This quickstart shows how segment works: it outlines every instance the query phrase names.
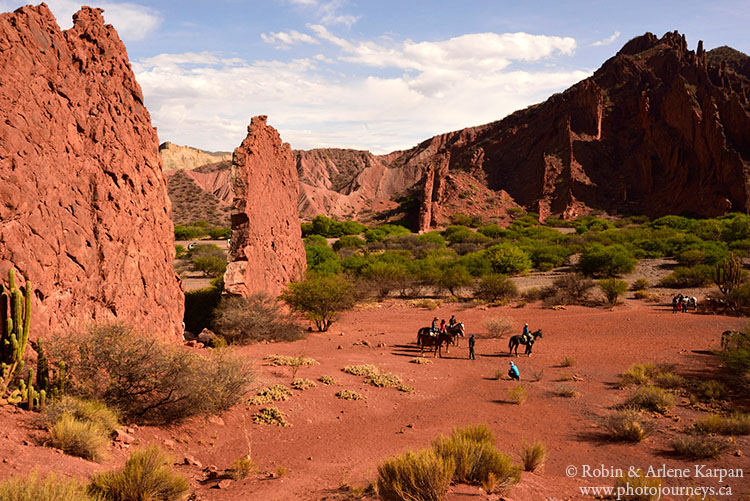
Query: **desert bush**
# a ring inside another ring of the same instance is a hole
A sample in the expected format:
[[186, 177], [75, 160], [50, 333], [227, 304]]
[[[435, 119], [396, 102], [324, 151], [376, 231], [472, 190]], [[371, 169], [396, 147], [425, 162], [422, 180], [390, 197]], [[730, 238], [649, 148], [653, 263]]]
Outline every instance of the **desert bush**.
[[403, 500], [418, 501], [438, 501], [446, 499], [454, 469], [454, 464], [444, 459], [429, 448], [418, 452], [409, 451], [401, 455], [385, 460], [383, 464], [378, 466], [378, 476], [377, 487], [380, 498], [386, 501], [399, 501]]
[[728, 388], [720, 382], [715, 380], [700, 381], [695, 389], [696, 395], [702, 400], [712, 401], [725, 399], [728, 394]]
[[627, 282], [613, 278], [609, 279], [604, 279], [597, 281], [598, 285], [604, 294], [609, 304], [614, 306], [617, 302], [619, 297], [627, 291]]
[[636, 291], [643, 291], [647, 290], [650, 286], [650, 282], [646, 279], [644, 278], [640, 278], [636, 280], [631, 284], [631, 290]]
[[534, 382], [538, 382], [542, 380], [544, 372], [544, 369], [540, 369], [538, 370], [532, 370], [531, 373], [532, 379]]
[[730, 446], [724, 439], [708, 435], [694, 434], [688, 434], [683, 436], [678, 437], [671, 441], [670, 445], [675, 453], [683, 457], [693, 459], [701, 459], [714, 458], [718, 456]]
[[277, 366], [310, 366], [319, 365], [319, 363], [314, 359], [300, 355], [296, 356], [276, 355], [267, 355], [263, 358], [267, 363], [264, 365]]
[[542, 468], [547, 458], [547, 452], [546, 445], [540, 441], [536, 441], [530, 445], [523, 443], [520, 455], [524, 471], [528, 471], [533, 472]]
[[253, 378], [244, 360], [225, 350], [215, 350], [205, 357], [151, 336], [135, 333], [132, 329], [121, 324], [94, 325], [83, 332], [56, 338], [50, 347], [54, 358], [68, 362], [68, 372], [71, 392], [81, 397], [102, 402], [115, 409], [126, 419], [157, 422], [169, 422], [199, 414], [213, 414], [229, 408], [242, 399]]
[[304, 329], [296, 323], [293, 316], [284, 312], [277, 301], [264, 293], [257, 293], [248, 297], [234, 296], [226, 296], [221, 299], [214, 313], [213, 329], [231, 344], [247, 344], [264, 341], [291, 341], [300, 339], [304, 337]]
[[414, 391], [414, 387], [407, 385], [401, 384], [396, 387], [397, 390], [402, 392], [409, 393]]
[[270, 406], [272, 407], [263, 408], [256, 412], [253, 416], [254, 423], [259, 424], [265, 424], [283, 427], [291, 426], [286, 419], [286, 415], [275, 406]]
[[638, 290], [634, 292], [634, 298], [640, 300], [644, 300], [649, 301], [654, 300], [658, 300], [658, 295], [652, 294], [644, 290]]
[[487, 330], [490, 338], [495, 338], [499, 339], [513, 330], [512, 320], [506, 317], [492, 317], [485, 320], [483, 324]]
[[335, 378], [331, 376], [325, 375], [319, 377], [319, 381], [325, 385], [331, 385], [336, 384]]
[[292, 395], [292, 391], [282, 384], [276, 384], [259, 390], [254, 397], [250, 398], [249, 403], [251, 405], [264, 405], [274, 401], [285, 401]]
[[336, 393], [335, 396], [341, 399], [346, 400], [361, 400], [365, 398], [357, 392], [348, 389], [344, 389]]
[[653, 432], [654, 426], [652, 422], [643, 418], [638, 410], [628, 408], [607, 414], [601, 421], [602, 428], [610, 439], [632, 442], [640, 442]]
[[510, 401], [518, 405], [524, 403], [528, 397], [528, 395], [524, 385], [520, 384], [508, 389]]
[[319, 331], [325, 332], [335, 320], [338, 313], [353, 307], [356, 302], [355, 289], [352, 283], [342, 277], [336, 276], [312, 276], [303, 281], [290, 284], [286, 290], [280, 296], [293, 310], [305, 313], [310, 320], [314, 322]]
[[314, 245], [324, 246], [324, 247], [328, 245], [327, 239], [323, 235], [312, 234], [304, 238], [303, 242], [305, 246], [316, 246]]
[[337, 253], [326, 245], [306, 245], [305, 248], [307, 264], [307, 269], [311, 272], [326, 276], [329, 275], [335, 275], [341, 271], [341, 264], [340, 259]]
[[80, 421], [86, 421], [95, 423], [100, 426], [106, 436], [110, 436], [120, 427], [119, 423], [117, 413], [104, 404], [98, 402], [87, 400], [66, 395], [59, 399], [49, 402], [44, 408], [41, 415], [43, 423], [48, 427], [53, 426], [64, 415], [69, 415]]
[[647, 476], [642, 470], [638, 469], [633, 475], [626, 473], [616, 479], [613, 486], [613, 497], [619, 500], [626, 501], [658, 501], [661, 497], [661, 492], [662, 480], [658, 477]]
[[653, 386], [642, 386], [630, 394], [623, 406], [653, 411], [660, 413], [665, 413], [674, 406], [675, 399], [673, 395], [664, 391], [663, 389]]
[[697, 265], [692, 267], [685, 267], [679, 266], [674, 269], [672, 273], [660, 279], [659, 284], [662, 287], [679, 289], [686, 288], [702, 287], [708, 285], [711, 281], [711, 267], [704, 265]]
[[316, 385], [312, 380], [308, 379], [300, 378], [295, 378], [291, 384], [292, 388], [299, 390], [304, 390], [315, 387]]
[[192, 259], [192, 266], [195, 271], [199, 271], [208, 277], [216, 277], [223, 274], [226, 271], [227, 263], [226, 255], [209, 255], [197, 256]]
[[519, 294], [517, 285], [506, 276], [501, 274], [489, 274], [482, 277], [477, 285], [474, 295], [475, 297], [489, 301], [498, 301], [514, 299]]
[[558, 396], [566, 398], [573, 398], [577, 397], [581, 395], [579, 391], [570, 385], [566, 384], [564, 385], [560, 385], [556, 388], [555, 392]]
[[485, 250], [485, 254], [495, 272], [508, 275], [515, 275], [526, 271], [532, 267], [532, 262], [529, 256], [522, 250], [515, 245], [507, 244], [498, 244], [490, 247]]
[[667, 389], [675, 389], [685, 387], [688, 381], [683, 377], [678, 375], [671, 372], [664, 372], [656, 374], [653, 378], [653, 383], [657, 386]]
[[620, 388], [632, 385], [643, 385], [650, 384], [651, 378], [659, 373], [658, 365], [646, 363], [634, 363], [625, 371], [620, 376], [620, 380], [619, 384]]
[[257, 470], [257, 466], [253, 460], [248, 456], [235, 459], [230, 470], [230, 474], [234, 480], [240, 480], [245, 478]]
[[551, 287], [546, 287], [542, 293], [545, 304], [583, 304], [589, 300], [590, 292], [596, 283], [592, 280], [587, 278], [583, 275], [577, 273], [573, 274], [566, 274], [556, 278]]
[[395, 375], [387, 373], [381, 374], [371, 374], [366, 378], [366, 382], [373, 386], [380, 387], [392, 387], [397, 386], [401, 384], [401, 380]]
[[703, 264], [706, 258], [705, 254], [702, 250], [698, 249], [688, 249], [679, 253], [675, 258], [678, 263], [683, 266], [690, 267], [697, 266], [695, 265]]
[[367, 281], [368, 287], [376, 293], [379, 298], [384, 298], [394, 291], [399, 291], [403, 297], [408, 295], [408, 291], [413, 287], [416, 281], [414, 276], [410, 273], [407, 267], [407, 262], [377, 260], [370, 262], [362, 268], [361, 274]]
[[369, 242], [380, 241], [389, 236], [407, 235], [411, 233], [411, 231], [404, 227], [399, 225], [386, 224], [368, 229], [364, 232], [365, 239]]
[[695, 423], [694, 428], [698, 433], [709, 433], [725, 435], [750, 435], [750, 414], [739, 412], [727, 417], [714, 414], [700, 419]]
[[69, 414], [63, 414], [49, 429], [51, 438], [50, 445], [61, 450], [67, 454], [98, 462], [109, 443], [107, 432], [98, 424], [91, 421], [79, 420]]
[[352, 235], [346, 235], [338, 239], [333, 245], [333, 250], [338, 251], [343, 248], [361, 248], [366, 244], [365, 240], [359, 237]]
[[90, 493], [112, 500], [145, 500], [149, 499], [167, 501], [176, 501], [185, 499], [189, 492], [189, 484], [187, 479], [173, 470], [170, 458], [157, 446], [152, 446], [141, 450], [133, 452], [126, 462], [124, 468], [120, 471], [107, 472], [95, 474], [89, 487]]
[[410, 304], [418, 308], [423, 308], [429, 310], [434, 310], [438, 309], [440, 305], [439, 302], [432, 299], [420, 299], [418, 300], [410, 300]]
[[581, 255], [578, 265], [579, 270], [583, 273], [587, 275], [609, 277], [613, 277], [632, 272], [635, 266], [636, 260], [632, 258], [626, 248], [621, 245], [613, 245], [605, 247], [597, 244], [588, 247]]
[[571, 367], [575, 365], [576, 363], [575, 359], [571, 357], [567, 356], [562, 359], [560, 363], [560, 367]]
[[367, 376], [365, 377], [373, 376], [379, 374], [379, 369], [375, 366], [371, 364], [365, 364], [363, 365], [354, 365], [346, 366], [342, 369], [343, 372], [357, 376]]
[[532, 302], [542, 299], [544, 296], [544, 291], [536, 287], [531, 287], [522, 293], [522, 297], [525, 301]]
[[53, 473], [41, 478], [35, 470], [25, 477], [15, 477], [0, 482], [0, 499], [7, 501], [102, 501], [101, 498], [89, 495], [85, 488], [75, 480], [61, 478]]

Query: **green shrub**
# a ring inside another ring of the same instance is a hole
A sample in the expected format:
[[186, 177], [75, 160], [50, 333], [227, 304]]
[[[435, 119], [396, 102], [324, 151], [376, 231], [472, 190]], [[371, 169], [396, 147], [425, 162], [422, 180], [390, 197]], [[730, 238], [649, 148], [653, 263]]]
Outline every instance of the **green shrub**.
[[525, 252], [516, 246], [508, 244], [498, 244], [490, 247], [485, 250], [486, 256], [495, 272], [510, 275], [518, 274], [526, 271], [531, 268], [532, 264], [531, 260]]
[[495, 301], [510, 300], [516, 298], [519, 294], [517, 285], [506, 276], [501, 274], [490, 274], [482, 277], [474, 293], [475, 297], [489, 301]]
[[179, 346], [148, 335], [135, 333], [132, 329], [121, 324], [95, 325], [85, 331], [55, 338], [51, 346], [56, 359], [68, 362], [69, 381], [72, 392], [85, 398], [102, 402], [116, 409], [127, 419], [154, 422], [169, 422], [199, 414], [212, 414], [228, 409], [241, 400], [253, 379], [245, 360], [225, 350], [214, 350], [206, 357], [185, 350]]
[[100, 501], [100, 499], [89, 495], [84, 487], [79, 484], [77, 480], [60, 478], [53, 473], [41, 478], [35, 470], [27, 476], [11, 478], [0, 482], [0, 498], [4, 501]]
[[674, 406], [674, 396], [660, 388], [653, 386], [644, 386], [639, 388], [629, 395], [623, 406], [652, 411], [660, 413], [665, 413]]
[[353, 284], [344, 278], [337, 276], [312, 276], [303, 281], [290, 284], [286, 290], [280, 296], [293, 310], [305, 313], [310, 320], [314, 322], [319, 331], [325, 332], [335, 320], [339, 312], [352, 308], [356, 302], [355, 291]]
[[418, 452], [408, 451], [401, 455], [385, 460], [383, 464], [378, 466], [378, 479], [377, 484], [379, 497], [386, 501], [399, 501], [403, 500], [418, 501], [440, 501], [446, 499], [454, 469], [454, 464], [442, 458], [431, 449], [426, 449]]
[[539, 440], [530, 445], [523, 443], [520, 455], [524, 471], [528, 471], [532, 472], [537, 470], [541, 470], [547, 458], [547, 450], [545, 444]]
[[50, 445], [63, 451], [67, 454], [98, 462], [102, 457], [103, 452], [109, 444], [109, 439], [107, 433], [98, 423], [84, 420], [79, 420], [69, 414], [63, 414], [49, 429], [51, 437]]
[[187, 254], [187, 249], [182, 245], [177, 244], [176, 246], [175, 244], [175, 257], [176, 259], [180, 259], [184, 258]]
[[650, 286], [650, 284], [648, 280], [644, 278], [640, 278], [636, 280], [631, 284], [631, 290], [636, 291], [643, 291], [647, 290]]
[[91, 493], [112, 500], [152, 500], [173, 501], [183, 500], [189, 495], [189, 484], [187, 479], [173, 470], [170, 459], [156, 445], [132, 453], [122, 470], [95, 474], [89, 487]]
[[395, 236], [408, 234], [412, 233], [408, 229], [402, 226], [398, 225], [385, 224], [367, 230], [363, 233], [367, 242], [380, 241], [389, 236]]
[[253, 415], [253, 421], [257, 424], [265, 424], [283, 427], [291, 426], [286, 419], [286, 415], [276, 407], [267, 407], [260, 410]]
[[645, 420], [637, 410], [627, 408], [622, 410], [613, 412], [605, 416], [601, 421], [601, 425], [605, 433], [610, 439], [632, 442], [640, 442], [653, 432], [654, 428], [653, 422]]
[[510, 401], [518, 405], [524, 403], [528, 397], [526, 390], [524, 385], [520, 384], [508, 389]]
[[703, 264], [706, 258], [705, 254], [702, 250], [698, 249], [689, 249], [683, 251], [676, 256], [676, 259], [679, 264], [683, 266], [690, 267], [698, 265]]
[[335, 275], [341, 271], [341, 263], [338, 254], [333, 250], [327, 246], [317, 245], [307, 245], [305, 247], [308, 270], [323, 275]]
[[695, 423], [694, 427], [697, 432], [702, 433], [729, 435], [750, 435], [750, 414], [739, 412], [727, 417], [714, 414], [700, 419]]
[[679, 289], [684, 288], [689, 288], [702, 287], [708, 285], [711, 281], [711, 267], [706, 265], [699, 265], [688, 268], [679, 266], [674, 269], [672, 273], [662, 278], [658, 283], [662, 287]]
[[578, 265], [579, 270], [586, 275], [609, 277], [613, 277], [632, 272], [636, 263], [636, 259], [632, 258], [625, 247], [621, 245], [613, 245], [605, 247], [597, 244], [588, 247], [581, 255]]
[[670, 444], [675, 453], [683, 457], [693, 459], [701, 459], [714, 458], [718, 456], [730, 446], [725, 440], [712, 436], [696, 434], [688, 434], [674, 439]]
[[328, 241], [324, 236], [315, 234], [311, 234], [304, 239], [304, 243], [306, 247], [309, 246], [319, 246], [328, 247]]
[[63, 415], [69, 415], [78, 420], [84, 422], [91, 422], [97, 424], [102, 430], [106, 436], [111, 436], [119, 427], [118, 417], [116, 412], [108, 407], [104, 404], [93, 401], [65, 395], [60, 399], [49, 402], [44, 408], [42, 414], [42, 419], [48, 428], [55, 425]]
[[509, 232], [501, 228], [496, 224], [492, 224], [483, 226], [478, 229], [478, 232], [492, 239], [497, 239], [507, 234]]
[[614, 306], [617, 302], [619, 297], [626, 292], [628, 287], [627, 282], [613, 278], [608, 279], [603, 279], [598, 281], [598, 285], [604, 294], [609, 304]]
[[338, 239], [333, 245], [333, 250], [338, 251], [343, 248], [359, 248], [363, 247], [366, 243], [364, 239], [353, 235], [345, 235]]
[[214, 313], [213, 327], [216, 332], [232, 344], [246, 344], [265, 341], [291, 341], [302, 339], [305, 335], [304, 330], [295, 320], [293, 316], [283, 311], [280, 304], [274, 299], [264, 293], [257, 293], [248, 297], [236, 296], [222, 297]]

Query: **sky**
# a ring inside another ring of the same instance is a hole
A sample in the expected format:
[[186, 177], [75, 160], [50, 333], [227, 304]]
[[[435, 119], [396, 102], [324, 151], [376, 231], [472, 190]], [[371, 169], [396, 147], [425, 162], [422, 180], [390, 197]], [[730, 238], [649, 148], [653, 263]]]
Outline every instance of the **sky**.
[[[380, 154], [411, 147], [435, 135], [498, 120], [519, 109], [536, 104], [588, 77], [630, 39], [650, 31], [658, 36], [675, 29], [686, 35], [690, 50], [702, 39], [707, 49], [727, 45], [750, 55], [750, 0], [613, 1], [403, 0], [221, 0], [105, 1], [87, 0], [89, 5], [104, 8], [105, 21], [114, 25], [125, 45], [160, 140], [215, 151], [231, 151], [242, 142], [252, 115], [268, 115], [268, 121], [294, 149], [333, 147], [364, 149]], [[46, 0], [62, 29], [68, 29], [81, 0]], [[12, 11], [25, 2], [0, 0], [0, 11]]]

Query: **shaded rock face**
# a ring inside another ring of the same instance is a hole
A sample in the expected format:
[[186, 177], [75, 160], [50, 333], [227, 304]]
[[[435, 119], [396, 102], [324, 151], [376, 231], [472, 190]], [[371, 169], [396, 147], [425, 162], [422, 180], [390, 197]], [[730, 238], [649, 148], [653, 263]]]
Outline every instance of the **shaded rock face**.
[[0, 108], [3, 118], [0, 122], [0, 277], [12, 266], [34, 285], [32, 327], [37, 335], [92, 321], [122, 321], [142, 330], [176, 338], [181, 332], [184, 302], [180, 281], [171, 267], [175, 252], [169, 200], [157, 150], [158, 139], [129, 64], [125, 48], [112, 26], [105, 25], [99, 9], [84, 8], [74, 16], [74, 26], [63, 33], [46, 5], [26, 7], [0, 17]]
[[266, 124], [266, 115], [252, 118], [247, 137], [233, 153], [232, 184], [234, 196], [231, 217], [232, 232], [228, 266], [225, 275], [225, 289], [227, 293], [246, 296], [258, 292], [264, 292], [276, 297], [288, 283], [302, 278], [306, 265], [306, 256], [302, 241], [297, 206], [299, 181], [290, 145], [283, 143], [277, 131]]

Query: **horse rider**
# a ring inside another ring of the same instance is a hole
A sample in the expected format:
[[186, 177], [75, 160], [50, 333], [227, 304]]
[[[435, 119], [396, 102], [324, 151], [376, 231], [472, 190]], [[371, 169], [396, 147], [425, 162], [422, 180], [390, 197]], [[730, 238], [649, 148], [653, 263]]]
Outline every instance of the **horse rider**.
[[455, 315], [451, 315], [451, 316], [449, 320], [449, 327], [453, 328], [458, 322], [457, 321], [455, 317]]
[[440, 325], [439, 332], [445, 334], [446, 332], [446, 323], [445, 319], [442, 319]]
[[528, 323], [525, 323], [523, 330], [522, 337], [524, 340], [526, 345], [527, 344], [531, 341], [532, 337], [528, 326]]
[[439, 329], [438, 324], [438, 317], [434, 317], [433, 322], [432, 320], [431, 335], [436, 336], [437, 334]]
[[508, 375], [511, 379], [520, 381], [520, 373], [517, 367], [511, 360], [510, 364], [510, 368], [508, 372]]

